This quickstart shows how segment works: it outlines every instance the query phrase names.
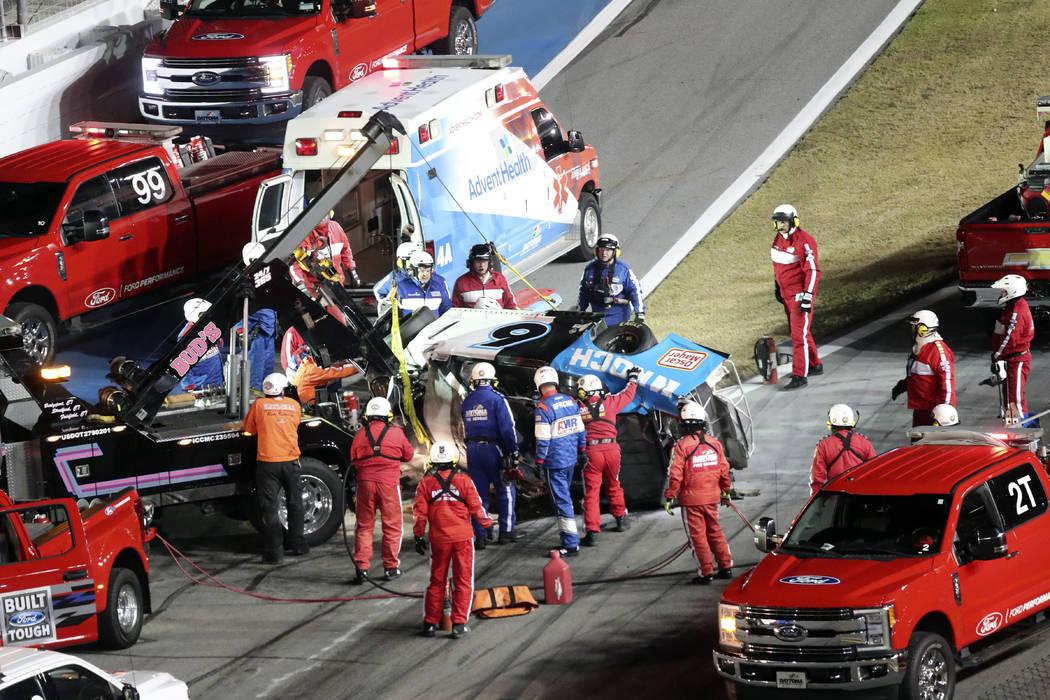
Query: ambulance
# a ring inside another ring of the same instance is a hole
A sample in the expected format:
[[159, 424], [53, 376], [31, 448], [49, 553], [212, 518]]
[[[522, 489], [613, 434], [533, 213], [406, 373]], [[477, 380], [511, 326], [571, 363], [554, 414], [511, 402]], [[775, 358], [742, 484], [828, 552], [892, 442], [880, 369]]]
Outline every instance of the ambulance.
[[346, 232], [360, 276], [367, 282], [379, 280], [394, 268], [394, 251], [401, 242], [415, 241], [434, 254], [437, 272], [446, 279], [450, 292], [456, 278], [464, 272], [471, 245], [491, 242], [512, 269], [502, 268], [512, 287], [523, 276], [565, 254], [582, 261], [590, 258], [601, 231], [601, 193], [596, 152], [577, 131], [566, 131], [547, 107], [522, 69], [509, 66], [509, 56], [404, 56], [385, 59], [384, 68], [333, 94], [288, 122], [283, 151], [284, 173], [261, 183], [255, 207], [254, 237], [263, 241], [282, 232], [312, 198], [329, 185], [356, 150], [355, 136], [373, 114], [386, 110], [404, 125], [387, 153], [372, 164], [368, 176], [334, 208], [334, 218]]

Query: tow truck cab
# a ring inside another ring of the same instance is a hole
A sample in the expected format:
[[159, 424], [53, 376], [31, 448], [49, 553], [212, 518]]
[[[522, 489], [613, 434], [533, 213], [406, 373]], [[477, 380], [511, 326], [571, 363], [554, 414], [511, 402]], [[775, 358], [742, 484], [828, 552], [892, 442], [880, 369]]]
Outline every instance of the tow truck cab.
[[838, 476], [810, 500], [783, 537], [776, 535], [773, 521], [763, 518], [756, 527], [756, 546], [768, 553], [756, 566], [725, 588], [719, 607], [719, 647], [713, 652], [715, 667], [740, 697], [754, 697], [779, 689], [853, 691], [899, 684], [901, 697], [953, 697], [956, 666], [972, 666], [985, 660], [1008, 640], [1039, 627], [1050, 599], [1043, 558], [1050, 526], [1047, 471], [1029, 448], [1042, 430], [1020, 430], [1009, 436], [936, 428], [915, 433], [923, 438], [914, 445], [895, 449]]

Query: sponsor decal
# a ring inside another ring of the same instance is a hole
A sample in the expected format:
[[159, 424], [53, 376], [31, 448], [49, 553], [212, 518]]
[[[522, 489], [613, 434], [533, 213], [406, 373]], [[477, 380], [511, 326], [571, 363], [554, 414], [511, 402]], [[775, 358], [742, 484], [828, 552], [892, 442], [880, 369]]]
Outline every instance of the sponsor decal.
[[105, 514], [108, 516], [112, 516], [114, 514], [115, 510], [113, 506], [107, 506], [105, 510]]
[[1003, 620], [1003, 615], [998, 611], [987, 614], [978, 624], [976, 629], [976, 633], [981, 636], [986, 636], [996, 631], [1002, 626]]
[[237, 431], [233, 432], [229, 432], [214, 434], [195, 436], [188, 438], [184, 438], [181, 440], [188, 440], [190, 444], [201, 444], [221, 441], [231, 439], [240, 436], [240, 432]]
[[783, 578], [778, 581], [781, 583], [796, 585], [835, 585], [842, 582], [835, 577], [820, 575], [796, 575]]
[[158, 282], [166, 280], [181, 275], [185, 268], [181, 266], [180, 267], [160, 273], [144, 279], [124, 285], [122, 289], [124, 293], [132, 292], [144, 287], [150, 286]]
[[91, 292], [85, 299], [84, 303], [86, 307], [95, 308], [105, 305], [113, 301], [116, 296], [116, 290], [110, 287], [106, 287]]
[[209, 322], [203, 330], [199, 331], [196, 337], [189, 341], [185, 349], [174, 359], [168, 365], [175, 371], [179, 378], [184, 377], [193, 366], [207, 355], [211, 349], [210, 345], [218, 342], [221, 338], [221, 332], [214, 322]]
[[435, 74], [423, 79], [416, 83], [400, 83], [403, 87], [400, 92], [381, 104], [372, 107], [374, 111], [388, 110], [409, 99], [416, 94], [434, 85], [448, 76], [441, 74]]
[[24, 590], [0, 596], [0, 603], [3, 646], [20, 646], [37, 645], [55, 640], [56, 636], [50, 587]]
[[[579, 368], [585, 372], [596, 371], [609, 374], [626, 379], [627, 373], [634, 365], [631, 360], [617, 354], [599, 350], [579, 348], [575, 348], [568, 364], [573, 368]], [[680, 383], [648, 369], [643, 369], [638, 378], [639, 386], [673, 400]]]
[[349, 81], [355, 81], [367, 75], [369, 71], [369, 66], [363, 62], [356, 65], [351, 71], [349, 77]]
[[806, 638], [808, 633], [806, 629], [800, 626], [792, 624], [782, 624], [774, 627], [773, 634], [778, 639], [789, 642], [799, 642]]
[[209, 86], [214, 84], [220, 82], [221, 78], [219, 74], [212, 71], [201, 71], [194, 74], [191, 79], [194, 84], [198, 86]]
[[192, 37], [193, 40], [236, 40], [245, 38], [243, 34], [228, 32], [221, 32], [217, 33], [200, 34]]
[[469, 198], [472, 200], [483, 196], [499, 189], [531, 171], [533, 166], [529, 154], [521, 153], [512, 161], [504, 162], [497, 168], [484, 176], [478, 175], [468, 180], [468, 186]]
[[707, 357], [707, 353], [677, 348], [672, 348], [657, 360], [657, 365], [663, 367], [688, 371], [692, 371], [699, 367]]
[[1050, 601], [1050, 592], [1046, 592], [1024, 603], [1009, 609], [1005, 618], [1008, 620], [1024, 615], [1045, 604]]
[[88, 412], [86, 407], [75, 397], [70, 397], [56, 401], [45, 401], [43, 405], [44, 410], [55, 420], [60, 422], [65, 421], [72, 420], [86, 416]]
[[256, 272], [253, 277], [253, 284], [257, 289], [267, 283], [271, 280], [271, 274], [270, 267], [268, 266]]

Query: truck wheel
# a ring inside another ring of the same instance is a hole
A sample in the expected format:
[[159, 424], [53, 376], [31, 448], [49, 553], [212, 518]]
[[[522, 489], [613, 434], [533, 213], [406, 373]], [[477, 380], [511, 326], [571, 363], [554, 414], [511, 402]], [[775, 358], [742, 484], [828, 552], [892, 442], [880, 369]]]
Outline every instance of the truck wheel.
[[141, 584], [135, 573], [125, 568], [115, 567], [111, 571], [108, 588], [106, 609], [98, 613], [98, 625], [103, 646], [113, 649], [122, 649], [130, 647], [138, 640], [143, 622], [144, 600]]
[[[337, 474], [320, 460], [309, 457], [300, 458], [301, 472], [302, 496], [304, 504], [304, 537], [309, 546], [316, 546], [324, 543], [340, 528], [345, 512], [345, 503], [342, 484]], [[283, 499], [279, 506], [279, 518], [283, 527], [287, 530], [287, 510]]]
[[583, 262], [591, 260], [594, 256], [594, 250], [602, 229], [597, 200], [591, 192], [582, 192], [579, 199], [579, 219], [573, 223], [574, 232], [578, 234], [580, 244], [570, 252], [567, 257], [572, 260]]
[[949, 700], [953, 697], [955, 681], [955, 669], [952, 650], [944, 638], [935, 633], [925, 632], [916, 632], [909, 641], [908, 667], [901, 688], [901, 697], [907, 700]]
[[448, 35], [434, 43], [432, 47], [435, 54], [454, 55], [472, 55], [478, 52], [478, 44], [476, 26], [471, 12], [465, 7], [458, 5], [453, 5], [451, 10]]
[[317, 76], [307, 76], [304, 81], [303, 86], [303, 110], [308, 109], [332, 94], [332, 88], [325, 79]]
[[6, 311], [7, 316], [21, 324], [22, 330], [23, 344], [26, 352], [33, 361], [42, 366], [50, 363], [54, 357], [57, 338], [57, 328], [55, 320], [47, 310], [37, 304], [21, 302], [9, 304]]

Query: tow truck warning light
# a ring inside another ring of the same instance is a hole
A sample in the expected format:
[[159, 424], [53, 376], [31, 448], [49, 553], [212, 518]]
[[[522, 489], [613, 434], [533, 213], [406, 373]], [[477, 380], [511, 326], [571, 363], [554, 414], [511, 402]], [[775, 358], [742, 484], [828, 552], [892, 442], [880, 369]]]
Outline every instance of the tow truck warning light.
[[300, 138], [295, 140], [296, 155], [301, 156], [316, 156], [318, 153], [318, 144], [316, 139], [310, 138]]
[[46, 381], [63, 381], [71, 377], [71, 368], [67, 365], [61, 365], [63, 366], [49, 367], [45, 367], [40, 369], [41, 378]]
[[363, 114], [362, 110], [340, 110], [337, 115], [338, 118], [361, 118]]
[[99, 137], [110, 138], [143, 139], [154, 141], [163, 141], [174, 138], [182, 133], [182, 126], [137, 124], [110, 122], [82, 121], [72, 124], [69, 128], [70, 132], [78, 137], [85, 138]]

